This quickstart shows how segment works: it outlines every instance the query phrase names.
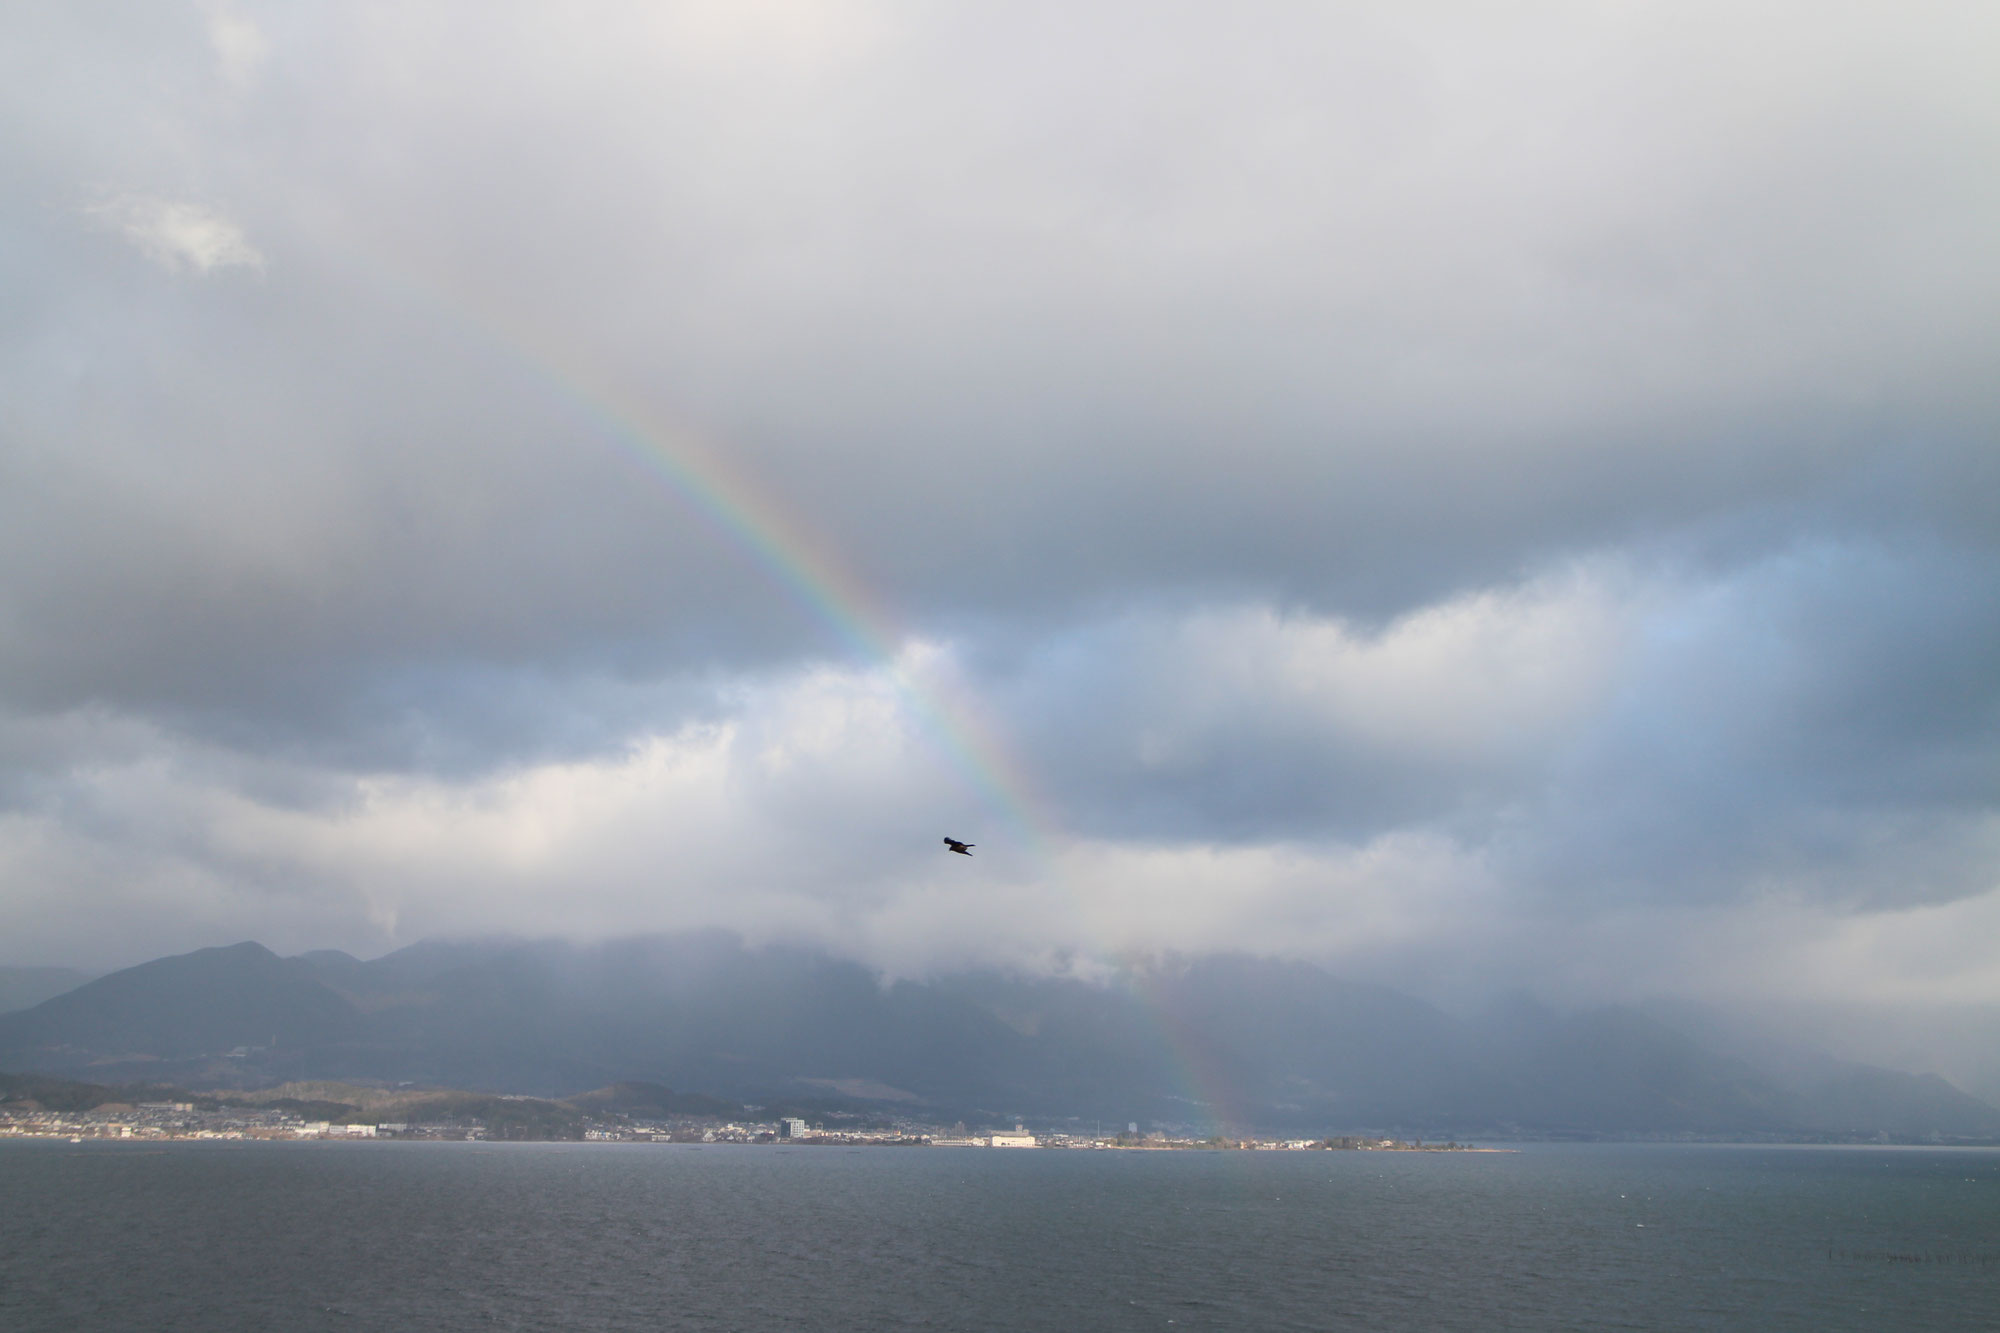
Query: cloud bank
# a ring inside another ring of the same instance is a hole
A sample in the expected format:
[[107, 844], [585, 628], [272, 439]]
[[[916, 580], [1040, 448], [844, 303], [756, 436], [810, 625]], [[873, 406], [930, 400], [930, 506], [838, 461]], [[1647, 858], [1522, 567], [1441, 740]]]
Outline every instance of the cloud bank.
[[[106, 966], [231, 938], [376, 952], [434, 932], [614, 934], [705, 925], [822, 942], [904, 972], [974, 961], [1081, 967], [1136, 952], [1226, 947], [1285, 953], [1465, 1001], [1518, 984], [1574, 1000], [1654, 995], [1885, 1014], [2000, 1005], [2000, 964], [1967, 944], [2000, 906], [2000, 401], [2000, 110], [1994, 15], [1977, 4], [1292, 7], [759, 5], [484, 7], [436, 4], [30, 7], [5, 60], [0, 443], [0, 921], [15, 961]], [[938, 859], [940, 833], [980, 843], [974, 862]]]

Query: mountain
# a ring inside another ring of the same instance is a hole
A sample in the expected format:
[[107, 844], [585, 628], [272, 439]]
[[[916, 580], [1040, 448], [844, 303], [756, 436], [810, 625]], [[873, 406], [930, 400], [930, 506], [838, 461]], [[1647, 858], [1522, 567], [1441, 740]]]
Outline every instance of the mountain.
[[172, 1080], [199, 1087], [249, 1087], [309, 1079], [459, 1087], [595, 1100], [690, 1113], [697, 1104], [878, 1105], [944, 1122], [1071, 1118], [1328, 1132], [1380, 1129], [1431, 1134], [2000, 1137], [2000, 1112], [1942, 1081], [1818, 1057], [1779, 1061], [1721, 1051], [1644, 1011], [1614, 1007], [1566, 1015], [1518, 998], [1471, 1022], [1389, 989], [1344, 981], [1308, 964], [1238, 956], [1175, 959], [1129, 970], [1106, 984], [987, 971], [891, 982], [856, 964], [804, 949], [747, 947], [733, 936], [708, 933], [579, 946], [554, 942], [428, 941], [369, 962], [331, 951], [281, 958], [255, 943], [200, 951], [120, 971], [0, 1020], [0, 1068], [108, 1080]]
[[0, 966], [0, 1014], [28, 1008], [75, 988], [91, 979], [91, 975], [71, 968], [54, 967]]
[[702, 1116], [714, 1118], [737, 1118], [745, 1114], [739, 1104], [701, 1094], [677, 1092], [659, 1084], [641, 1081], [625, 1081], [567, 1098], [569, 1104], [592, 1114], [610, 1113], [642, 1119], [664, 1119], [676, 1116]]
[[314, 1048], [337, 1042], [357, 1032], [359, 1015], [352, 1004], [317, 978], [306, 959], [283, 959], [259, 944], [247, 943], [155, 960], [91, 981], [24, 1011], [0, 1016], [0, 1050], [6, 1053], [3, 1067], [62, 1073], [97, 1066], [185, 1063], [238, 1047]]
[[1688, 1034], [1705, 1047], [1753, 1067], [1769, 1082], [1791, 1091], [1801, 1100], [1797, 1121], [1824, 1133], [1844, 1135], [1887, 1134], [1898, 1138], [1920, 1137], [1941, 1124], [1979, 1123], [1988, 1105], [1935, 1074], [1914, 1076], [1840, 1058], [1775, 1034], [1756, 1014], [1729, 1014], [1699, 1004], [1654, 1002], [1644, 1006], [1646, 1012], [1666, 1026]]

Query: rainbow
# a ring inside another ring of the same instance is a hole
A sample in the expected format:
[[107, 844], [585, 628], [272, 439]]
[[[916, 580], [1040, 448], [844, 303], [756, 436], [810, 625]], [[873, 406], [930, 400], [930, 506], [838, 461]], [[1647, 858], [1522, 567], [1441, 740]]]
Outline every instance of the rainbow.
[[[1061, 827], [971, 698], [950, 696], [914, 677], [900, 662], [898, 648], [908, 637], [883, 605], [812, 528], [691, 431], [666, 425], [635, 396], [624, 392], [496, 304], [393, 265], [404, 276], [404, 290], [419, 293], [442, 319], [508, 364], [522, 368], [564, 407], [588, 423], [594, 436], [687, 507], [727, 545], [741, 552], [863, 664], [884, 674], [922, 735], [1006, 829], [1040, 877], [1053, 884], [1062, 878], [1051, 851]], [[1237, 1133], [1246, 1122], [1226, 1075], [1195, 1028], [1179, 1014], [1148, 960], [1133, 960], [1123, 969], [1191, 1105], [1206, 1108], [1223, 1133]]]
[[883, 673], [918, 730], [992, 813], [1001, 816], [1015, 839], [1044, 867], [1056, 825], [1021, 767], [989, 727], [970, 698], [948, 698], [939, 687], [918, 681], [903, 663], [898, 647], [907, 637], [880, 604], [797, 515], [784, 511], [765, 491], [690, 434], [660, 427], [635, 402], [602, 388], [586, 388], [580, 376], [567, 372], [560, 380], [572, 405], [588, 411], [602, 438], [640, 470], [661, 481], [725, 541], [750, 556], [791, 599], [830, 630], [858, 661]]
[[592, 373], [577, 359], [489, 301], [476, 301], [460, 291], [446, 295], [436, 282], [412, 282], [436, 307], [460, 316], [449, 321], [511, 364], [522, 366], [567, 409], [588, 423], [594, 436], [677, 499], [728, 546], [745, 554], [781, 591], [832, 634], [857, 661], [884, 674], [918, 732], [992, 815], [1002, 820], [1012, 841], [1044, 872], [1060, 826], [1021, 766], [985, 720], [975, 700], [917, 680], [903, 663], [899, 648], [910, 637], [818, 533], [690, 430], [667, 426], [635, 396]]
[[1206, 1107], [1219, 1133], [1234, 1138], [1245, 1136], [1250, 1121], [1212, 1043], [1213, 1034], [1205, 1034], [1180, 1011], [1159, 969], [1164, 963], [1142, 957], [1127, 962], [1128, 983], [1155, 1031], [1191, 1103]]

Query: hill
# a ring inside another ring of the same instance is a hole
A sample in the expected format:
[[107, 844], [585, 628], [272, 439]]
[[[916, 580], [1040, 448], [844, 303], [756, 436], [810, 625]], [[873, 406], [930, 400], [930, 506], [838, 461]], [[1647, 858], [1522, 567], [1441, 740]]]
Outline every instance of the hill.
[[72, 968], [48, 967], [0, 966], [0, 1014], [28, 1008], [73, 989], [91, 979], [90, 975]]
[[454, 1087], [562, 1098], [632, 1114], [701, 1114], [739, 1102], [815, 1106], [872, 1104], [941, 1121], [1077, 1118], [1320, 1132], [1374, 1129], [1442, 1135], [1650, 1135], [2000, 1139], [2000, 1112], [1938, 1079], [1831, 1060], [1753, 1061], [1715, 1050], [1648, 1014], [1618, 1007], [1565, 1015], [1521, 999], [1469, 1023], [1394, 990], [1346, 982], [1310, 965], [1231, 955], [1179, 960], [1131, 970], [1105, 984], [983, 971], [890, 982], [853, 963], [808, 950], [748, 947], [730, 935], [700, 934], [578, 946], [545, 941], [426, 942], [369, 962], [330, 951], [283, 959], [254, 943], [201, 951], [120, 971], [0, 1020], [0, 1067], [78, 1078], [172, 1080], [192, 1086], [250, 1088], [302, 1080]]

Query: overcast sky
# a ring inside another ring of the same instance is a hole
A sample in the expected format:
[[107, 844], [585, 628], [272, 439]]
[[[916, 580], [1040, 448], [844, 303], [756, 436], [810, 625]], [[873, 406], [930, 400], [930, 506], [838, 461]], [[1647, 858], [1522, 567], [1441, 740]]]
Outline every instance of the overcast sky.
[[1980, 1040], [2000, 1029], [2000, 11], [1986, 3], [1125, 4], [24, 2], [9, 6], [0, 95], [0, 961], [106, 967], [238, 938], [375, 955], [434, 933], [620, 934], [709, 925], [825, 944], [900, 972], [988, 961], [1086, 969], [1147, 951], [1241, 948], [1303, 957], [1454, 1003], [1522, 985], [1558, 1002], [1670, 996], [1875, 1019], [1947, 1013]]

